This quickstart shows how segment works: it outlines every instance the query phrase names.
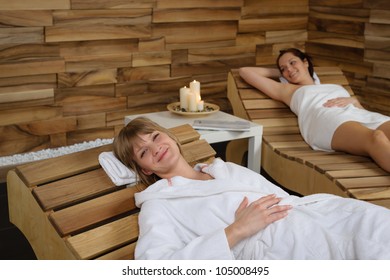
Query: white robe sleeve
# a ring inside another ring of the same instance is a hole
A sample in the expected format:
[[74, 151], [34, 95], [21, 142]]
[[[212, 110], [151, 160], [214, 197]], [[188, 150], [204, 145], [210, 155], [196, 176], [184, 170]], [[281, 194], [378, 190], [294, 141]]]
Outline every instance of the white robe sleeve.
[[193, 260], [200, 259], [234, 259], [233, 253], [230, 250], [224, 229], [222, 228], [201, 236], [196, 236], [179, 221], [171, 219], [170, 212], [159, 202], [144, 203], [139, 218], [140, 234], [135, 253], [135, 259], [189, 259]]

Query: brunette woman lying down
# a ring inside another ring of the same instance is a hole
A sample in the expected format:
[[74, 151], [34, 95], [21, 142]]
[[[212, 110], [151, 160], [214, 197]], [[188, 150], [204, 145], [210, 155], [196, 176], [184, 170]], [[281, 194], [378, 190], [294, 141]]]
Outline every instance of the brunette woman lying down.
[[[383, 169], [390, 172], [390, 117], [377, 113], [365, 110], [356, 98], [350, 96], [348, 92], [341, 86], [333, 84], [320, 84], [316, 83], [312, 61], [308, 55], [297, 49], [293, 48], [281, 51], [277, 61], [277, 68], [249, 67], [240, 68], [240, 76], [250, 84], [263, 92], [273, 99], [284, 102], [298, 117], [299, 128], [304, 139], [313, 149], [327, 151], [341, 151], [357, 155], [369, 156]], [[280, 83], [271, 78], [281, 76], [286, 83]]]

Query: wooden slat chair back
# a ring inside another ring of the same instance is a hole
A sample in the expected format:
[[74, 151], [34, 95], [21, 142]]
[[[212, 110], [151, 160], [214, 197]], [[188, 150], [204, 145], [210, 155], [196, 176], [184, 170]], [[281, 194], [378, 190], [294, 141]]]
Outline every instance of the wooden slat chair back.
[[[98, 156], [102, 151], [112, 151], [112, 144], [58, 157], [39, 161], [19, 166], [8, 172], [7, 181], [10, 221], [20, 229], [31, 245], [38, 259], [133, 259], [135, 246], [138, 236], [138, 209], [135, 205], [134, 198], [135, 193], [146, 188], [140, 183], [130, 187], [123, 186], [119, 187], [115, 186], [99, 164]], [[189, 124], [170, 129], [178, 138], [182, 146], [183, 154], [187, 161], [193, 165], [198, 162], [204, 162], [211, 159], [215, 156], [215, 150], [204, 140], [199, 140], [200, 135]]]
[[[232, 69], [228, 75], [228, 98], [232, 106], [235, 115], [262, 125], [264, 130], [262, 145], [262, 167], [275, 181], [289, 189], [304, 195], [321, 192], [332, 193], [337, 195], [365, 200], [390, 208], [390, 174], [377, 166], [370, 158], [351, 155], [339, 152], [328, 152], [314, 151], [305, 143], [299, 131], [297, 118], [286, 105], [272, 99], [247, 83], [239, 76], [238, 69]], [[341, 70], [337, 67], [317, 67], [315, 70], [323, 84], [330, 83], [343, 85], [350, 94], [354, 94]], [[227, 147], [227, 160], [241, 164], [246, 150], [244, 140], [239, 140], [230, 143]]]

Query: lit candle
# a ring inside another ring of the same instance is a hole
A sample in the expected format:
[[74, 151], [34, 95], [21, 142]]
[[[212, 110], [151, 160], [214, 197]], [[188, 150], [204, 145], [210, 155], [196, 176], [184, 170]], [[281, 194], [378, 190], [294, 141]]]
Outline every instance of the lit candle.
[[198, 111], [197, 110], [197, 104], [196, 95], [192, 92], [191, 91], [188, 95], [189, 101], [189, 111], [194, 112]]
[[200, 82], [199, 82], [195, 80], [191, 82], [190, 83], [190, 90], [194, 93], [195, 93], [196, 96], [196, 100], [199, 101], [201, 100], [200, 91]]
[[190, 89], [185, 86], [180, 89], [180, 107], [181, 109], [185, 109], [187, 111], [189, 107], [189, 97]]
[[205, 101], [202, 100], [198, 101], [197, 106], [198, 111], [203, 111], [204, 109], [204, 102]]

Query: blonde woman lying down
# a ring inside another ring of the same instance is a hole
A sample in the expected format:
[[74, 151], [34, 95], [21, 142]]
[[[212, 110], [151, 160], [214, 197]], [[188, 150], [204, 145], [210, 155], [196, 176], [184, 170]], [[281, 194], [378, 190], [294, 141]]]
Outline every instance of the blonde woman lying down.
[[273, 184], [257, 173], [244, 167], [217, 159], [210, 165], [199, 164], [193, 168], [188, 164], [181, 154], [179, 144], [168, 131], [147, 119], [139, 118], [131, 121], [114, 140], [114, 153], [126, 166], [135, 170], [141, 181], [150, 186], [136, 195], [136, 205], [140, 207], [139, 222], [139, 236], [135, 252], [135, 259], [390, 259], [390, 213], [388, 209], [365, 202], [326, 194], [320, 194], [303, 197], [292, 196]]

